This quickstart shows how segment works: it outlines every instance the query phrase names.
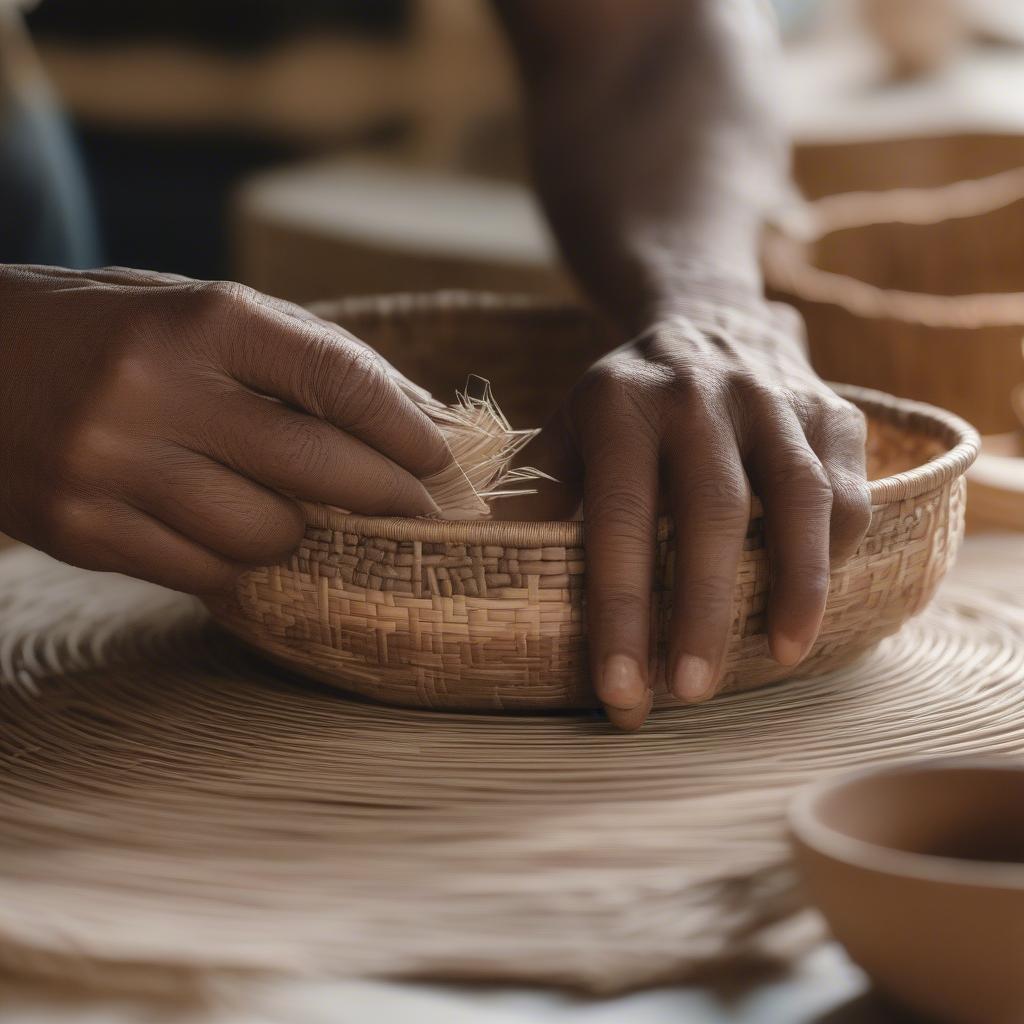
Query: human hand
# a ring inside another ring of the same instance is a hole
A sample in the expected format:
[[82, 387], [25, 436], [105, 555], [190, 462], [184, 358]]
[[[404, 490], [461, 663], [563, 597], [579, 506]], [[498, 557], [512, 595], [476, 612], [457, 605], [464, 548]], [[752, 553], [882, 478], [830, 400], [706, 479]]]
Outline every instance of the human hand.
[[86, 568], [122, 572], [181, 590], [204, 594], [225, 590], [246, 567], [275, 562], [296, 547], [305, 522], [295, 498], [324, 502], [367, 514], [435, 515], [438, 511], [422, 481], [450, 467], [451, 455], [441, 434], [380, 357], [342, 330], [300, 309], [241, 286], [119, 269], [85, 273], [40, 267], [1, 267], [0, 297], [4, 318], [0, 368], [0, 530], [66, 561]]
[[772, 575], [767, 627], [772, 655], [783, 665], [794, 666], [809, 652], [819, 630], [829, 586], [830, 563], [840, 563], [855, 551], [869, 524], [870, 508], [865, 479], [865, 421], [859, 410], [836, 395], [813, 372], [803, 351], [799, 318], [787, 307], [745, 302], [699, 301], [679, 304], [679, 313], [601, 359], [583, 376], [557, 415], [521, 458], [563, 482], [561, 486], [544, 486], [536, 497], [502, 503], [497, 515], [541, 519], [571, 518], [582, 494], [587, 562], [587, 614], [591, 670], [596, 692], [612, 721], [626, 729], [640, 728], [653, 700], [649, 660], [650, 611], [660, 491], [676, 524], [675, 585], [666, 674], [667, 687], [683, 702], [710, 698], [719, 682], [732, 622], [736, 572], [749, 522], [751, 489], [762, 500]]

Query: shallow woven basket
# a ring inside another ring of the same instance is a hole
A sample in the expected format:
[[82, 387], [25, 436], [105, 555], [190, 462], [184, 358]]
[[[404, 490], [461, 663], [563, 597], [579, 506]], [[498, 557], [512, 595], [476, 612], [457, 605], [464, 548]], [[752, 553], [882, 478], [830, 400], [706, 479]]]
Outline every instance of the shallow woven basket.
[[1016, 425], [1010, 399], [1014, 386], [1024, 383], [1021, 339], [1024, 329], [1024, 171], [1023, 166], [986, 177], [937, 187], [853, 192], [827, 196], [794, 211], [764, 240], [763, 257], [765, 277], [772, 294], [797, 308], [806, 322], [814, 366], [825, 379], [841, 380], [940, 405], [968, 419], [984, 434], [1008, 431]]
[[[585, 657], [583, 523], [457, 522], [353, 516], [327, 507], [308, 505], [305, 541], [287, 563], [251, 571], [241, 578], [233, 599], [211, 608], [217, 621], [280, 664], [365, 697], [407, 706], [503, 711], [581, 708], [595, 705]], [[868, 414], [872, 512], [871, 528], [853, 559], [834, 573], [820, 638], [799, 674], [841, 665], [871, 647], [924, 607], [955, 557], [963, 531], [965, 471], [977, 454], [977, 436], [967, 424], [942, 410], [855, 388], [837, 388]], [[579, 310], [496, 296], [458, 293], [351, 300], [320, 309], [380, 350], [401, 370], [439, 395], [450, 394], [468, 368], [489, 377], [515, 426], [537, 425], [608, 339], [601, 326]], [[759, 508], [755, 503], [736, 584], [735, 611], [723, 689], [751, 689], [794, 674], [770, 659], [764, 630], [764, 609], [771, 580]], [[659, 665], [671, 610], [672, 526], [665, 521], [659, 531], [654, 601]]]

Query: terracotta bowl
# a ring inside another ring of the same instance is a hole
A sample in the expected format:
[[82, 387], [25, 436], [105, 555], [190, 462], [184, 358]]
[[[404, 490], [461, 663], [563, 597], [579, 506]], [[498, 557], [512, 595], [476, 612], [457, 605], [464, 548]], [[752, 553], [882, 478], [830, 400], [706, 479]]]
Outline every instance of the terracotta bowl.
[[822, 911], [836, 937], [886, 996], [929, 1019], [960, 1024], [1020, 1024], [1024, 1019], [1024, 764], [947, 761], [883, 768], [830, 780], [802, 792], [793, 803], [789, 817], [797, 855], [812, 900]]

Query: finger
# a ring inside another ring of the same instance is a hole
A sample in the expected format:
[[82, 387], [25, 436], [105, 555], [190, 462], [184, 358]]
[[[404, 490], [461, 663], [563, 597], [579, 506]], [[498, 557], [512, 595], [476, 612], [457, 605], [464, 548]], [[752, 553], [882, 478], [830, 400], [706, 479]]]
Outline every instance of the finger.
[[189, 444], [239, 473], [272, 489], [305, 500], [325, 503], [365, 515], [439, 515], [439, 510], [423, 483], [415, 476], [363, 442], [314, 417], [295, 411], [280, 403], [239, 389], [214, 397], [193, 419]]
[[583, 432], [582, 442], [585, 465], [584, 511], [587, 576], [586, 589], [590, 663], [597, 695], [612, 722], [624, 729], [638, 729], [646, 717], [651, 701], [648, 668], [650, 648], [650, 611], [655, 543], [658, 476], [657, 439], [648, 423], [627, 406], [605, 401], [603, 414]]
[[832, 493], [828, 476], [808, 442], [792, 408], [777, 402], [754, 417], [753, 426], [756, 439], [747, 461], [751, 482], [765, 509], [765, 529], [772, 579], [768, 613], [768, 631], [772, 654], [781, 665], [794, 666], [806, 656], [817, 637], [828, 594], [830, 529]]
[[832, 506], [830, 536], [830, 559], [833, 566], [841, 565], [854, 554], [866, 534], [871, 518], [871, 506], [866, 474], [866, 420], [861, 411], [849, 403], [838, 400], [835, 407], [829, 407], [826, 415], [818, 413], [813, 422], [805, 425], [805, 433], [829, 480], [832, 492]]
[[112, 501], [72, 498], [64, 501], [54, 517], [54, 541], [49, 550], [57, 556], [86, 569], [118, 572], [188, 593], [213, 595], [229, 591], [239, 575], [248, 568], [203, 547], [145, 513], [130, 506]]
[[218, 321], [225, 326], [220, 348], [224, 369], [243, 385], [281, 400], [326, 421], [366, 443], [420, 479], [427, 479], [449, 468], [453, 460], [441, 431], [397, 384], [381, 360], [367, 347], [352, 343], [343, 334], [314, 319], [299, 318], [263, 301], [257, 294], [244, 290], [227, 293]]
[[444, 406], [429, 391], [410, 380], [377, 350], [353, 334], [329, 314], [338, 303], [319, 303], [310, 308], [306, 308], [275, 297], [261, 294], [262, 301], [280, 311], [303, 321], [312, 322], [340, 335], [349, 342], [371, 352], [387, 370], [400, 388], [413, 402], [421, 406], [433, 405]]
[[183, 535], [230, 560], [257, 565], [273, 564], [291, 553], [299, 543], [305, 530], [305, 518], [295, 502], [246, 478], [202, 454], [173, 446], [166, 446], [152, 457], [152, 471], [129, 485], [128, 496], [133, 505]]
[[709, 431], [717, 419], [708, 411], [698, 420], [689, 420], [668, 453], [666, 461], [675, 531], [675, 578], [669, 643], [668, 680], [671, 691], [682, 701], [697, 701], [713, 696], [720, 678], [731, 631], [737, 572], [750, 519], [750, 490], [732, 430], [722, 437]]
[[[101, 268], [91, 269], [75, 274], [74, 281], [83, 283], [96, 282], [106, 284], [137, 287], [147, 287], [197, 285], [195, 280], [176, 274], [115, 266], [108, 266]], [[58, 282], [67, 282], [69, 271], [61, 267], [33, 266], [30, 270], [35, 277], [51, 278]]]
[[109, 284], [142, 287], [196, 285], [196, 280], [174, 273], [153, 271], [117, 266], [109, 266], [87, 271], [87, 278]]

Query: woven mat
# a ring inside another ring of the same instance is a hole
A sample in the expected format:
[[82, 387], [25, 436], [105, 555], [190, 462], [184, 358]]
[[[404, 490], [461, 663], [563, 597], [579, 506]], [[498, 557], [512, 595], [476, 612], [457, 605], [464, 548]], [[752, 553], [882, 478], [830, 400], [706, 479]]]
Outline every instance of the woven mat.
[[674, 979], [750, 950], [800, 905], [787, 862], [780, 812], [795, 787], [830, 771], [884, 760], [976, 752], [1024, 755], [1024, 538], [970, 541], [961, 564], [930, 610], [853, 667], [765, 691], [731, 696], [697, 708], [662, 711], [637, 735], [616, 734], [597, 717], [494, 718], [392, 709], [354, 702], [266, 667], [212, 628], [193, 601], [135, 581], [78, 572], [23, 548], [0, 554], [0, 968], [152, 985], [218, 971], [436, 976], [566, 983], [603, 991]]

